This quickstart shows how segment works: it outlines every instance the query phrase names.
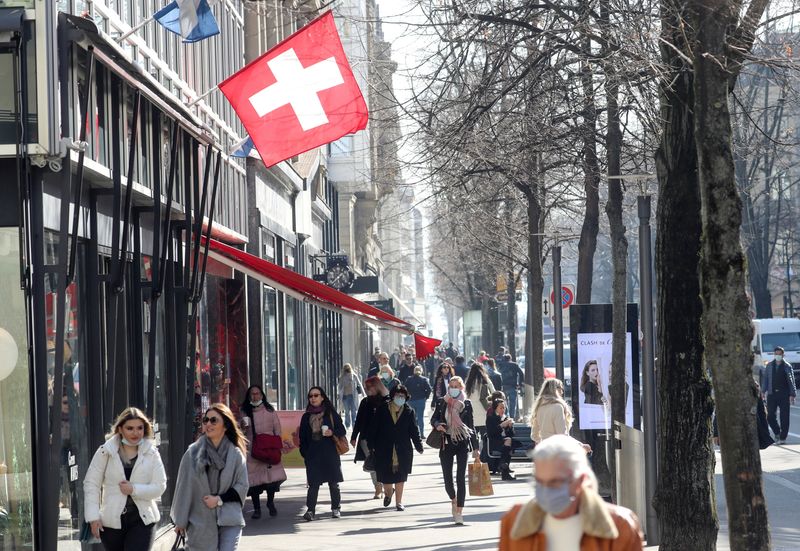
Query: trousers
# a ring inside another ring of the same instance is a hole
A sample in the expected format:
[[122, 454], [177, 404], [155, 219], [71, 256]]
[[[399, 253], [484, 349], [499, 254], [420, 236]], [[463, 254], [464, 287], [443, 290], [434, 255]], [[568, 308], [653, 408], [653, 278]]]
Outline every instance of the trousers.
[[[341, 495], [338, 483], [328, 483], [331, 499], [331, 510], [339, 510], [341, 506]], [[320, 485], [309, 485], [307, 495], [306, 505], [309, 510], [314, 511], [317, 503]]]
[[[466, 472], [469, 452], [468, 447], [464, 441], [458, 444], [447, 443], [439, 454], [443, 474], [446, 493], [450, 499], [456, 498], [458, 507], [463, 507], [465, 502], [466, 492]], [[454, 457], [456, 461], [456, 488], [454, 488], [453, 477], [453, 467]]]
[[417, 424], [419, 429], [420, 437], [424, 438], [425, 419], [424, 418], [426, 402], [426, 399], [414, 399], [409, 402], [409, 404], [414, 411], [416, 415]]
[[119, 529], [104, 527], [100, 534], [100, 538], [104, 548], [107, 551], [145, 551], [151, 549], [153, 544], [155, 523], [144, 525], [137, 511], [131, 514], [123, 514], [121, 517], [121, 528]]
[[[790, 414], [790, 402], [788, 392], [776, 391], [778, 392], [772, 392], [767, 395], [767, 420], [774, 433], [779, 439], [784, 440], [788, 437]], [[777, 412], [780, 408], [780, 423], [778, 423]]]

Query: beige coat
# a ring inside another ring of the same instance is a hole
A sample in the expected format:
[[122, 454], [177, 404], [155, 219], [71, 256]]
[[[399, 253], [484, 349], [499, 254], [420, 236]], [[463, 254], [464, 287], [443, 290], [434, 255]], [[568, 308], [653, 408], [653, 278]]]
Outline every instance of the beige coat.
[[[580, 551], [641, 551], [644, 547], [639, 521], [633, 512], [625, 508], [606, 503], [592, 490], [584, 489], [580, 498], [579, 510], [581, 514], [583, 535], [580, 544]], [[534, 499], [523, 505], [517, 505], [502, 518], [499, 551], [544, 551], [548, 549], [545, 534], [541, 531], [546, 513], [538, 505]]]
[[570, 427], [567, 422], [566, 413], [563, 405], [559, 403], [551, 403], [540, 406], [532, 421], [532, 438], [536, 444], [549, 437], [558, 434], [568, 435]]
[[[271, 465], [253, 458], [251, 454], [251, 444], [248, 443], [247, 465], [248, 477], [250, 487], [254, 487], [278, 482], [286, 480], [287, 476], [282, 463], [275, 465]], [[270, 434], [281, 436], [281, 427], [277, 412], [270, 412], [263, 406], [256, 408], [253, 412], [253, 417], [255, 425], [255, 432], [258, 434]], [[250, 442], [254, 439], [252, 429], [246, 426], [243, 432]]]

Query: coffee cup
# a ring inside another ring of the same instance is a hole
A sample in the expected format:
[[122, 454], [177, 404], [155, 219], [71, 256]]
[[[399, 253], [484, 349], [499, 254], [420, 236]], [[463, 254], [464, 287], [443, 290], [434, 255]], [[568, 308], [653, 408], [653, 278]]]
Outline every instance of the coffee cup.
[[322, 425], [321, 428], [322, 433], [325, 434], [329, 429], [330, 428], [326, 425]]

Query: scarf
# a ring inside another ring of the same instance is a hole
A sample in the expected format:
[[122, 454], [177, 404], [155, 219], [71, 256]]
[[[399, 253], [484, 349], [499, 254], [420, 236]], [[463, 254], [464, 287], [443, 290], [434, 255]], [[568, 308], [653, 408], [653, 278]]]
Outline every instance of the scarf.
[[227, 456], [232, 444], [227, 435], [223, 437], [218, 449], [213, 444], [209, 438], [205, 438], [205, 442], [204, 446], [208, 463], [207, 468], [207, 474], [211, 495], [219, 495], [225, 492], [219, 487], [221, 474], [226, 465]]
[[313, 412], [309, 417], [309, 422], [312, 432], [312, 438], [316, 439], [320, 437], [322, 432], [321, 428], [323, 424], [324, 413], [320, 411], [319, 413]]
[[453, 442], [459, 442], [468, 439], [473, 432], [464, 424], [460, 416], [465, 407], [465, 398], [463, 390], [456, 399], [447, 394], [444, 399], [447, 405], [445, 416], [447, 423], [447, 433]]
[[[404, 406], [397, 406], [393, 401], [388, 404], [389, 412], [394, 424], [396, 425], [400, 416], [402, 413]], [[397, 453], [396, 446], [393, 446], [392, 457], [392, 471], [397, 472], [399, 465], [399, 458]]]

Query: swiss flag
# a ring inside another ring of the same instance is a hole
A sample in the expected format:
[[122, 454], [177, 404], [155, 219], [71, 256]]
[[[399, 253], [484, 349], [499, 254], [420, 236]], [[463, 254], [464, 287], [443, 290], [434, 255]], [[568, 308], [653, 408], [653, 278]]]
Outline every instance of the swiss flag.
[[220, 89], [230, 102], [249, 134], [265, 165], [269, 167], [281, 161], [365, 128], [368, 120], [368, 112], [366, 104], [346, 58], [332, 15], [329, 11], [292, 35], [219, 85]]

